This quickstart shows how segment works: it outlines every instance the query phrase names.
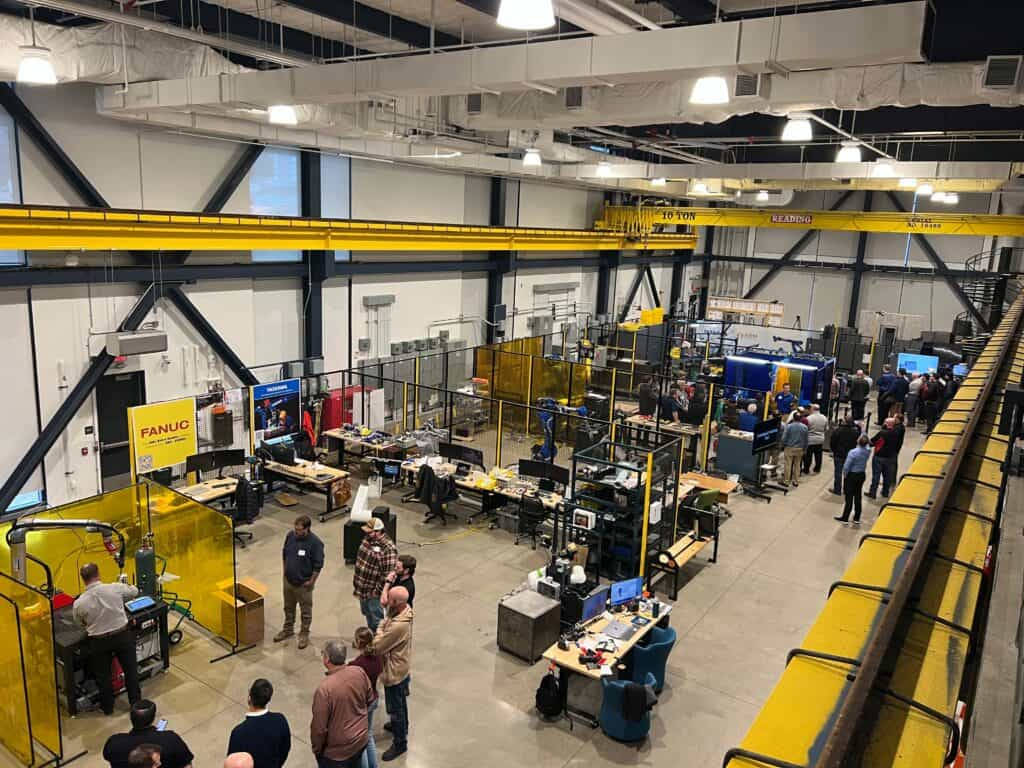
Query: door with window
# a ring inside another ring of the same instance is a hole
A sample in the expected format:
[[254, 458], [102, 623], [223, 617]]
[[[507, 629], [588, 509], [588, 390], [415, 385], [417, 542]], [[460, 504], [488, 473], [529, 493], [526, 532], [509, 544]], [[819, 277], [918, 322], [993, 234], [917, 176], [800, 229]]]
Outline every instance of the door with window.
[[106, 492], [125, 487], [131, 483], [129, 436], [127, 409], [145, 403], [145, 375], [143, 371], [110, 374], [103, 377], [96, 390], [98, 421], [98, 436], [102, 491]]

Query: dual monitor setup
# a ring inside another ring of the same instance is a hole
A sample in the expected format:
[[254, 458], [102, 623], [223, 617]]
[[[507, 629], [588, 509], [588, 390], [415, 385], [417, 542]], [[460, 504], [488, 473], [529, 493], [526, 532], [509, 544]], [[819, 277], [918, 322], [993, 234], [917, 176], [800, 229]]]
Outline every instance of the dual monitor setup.
[[614, 608], [638, 601], [643, 596], [643, 577], [637, 577], [596, 587], [584, 600], [580, 618], [580, 623], [586, 623], [601, 615], [609, 603]]
[[540, 479], [539, 488], [544, 491], [553, 491], [556, 484], [566, 489], [570, 482], [570, 469], [546, 462], [528, 459], [520, 459], [518, 463], [518, 476], [523, 477], [530, 477]]
[[200, 478], [204, 472], [211, 472], [217, 470], [219, 479], [223, 477], [223, 470], [228, 467], [244, 466], [246, 462], [245, 450], [240, 449], [222, 449], [192, 455], [186, 458], [186, 473], [197, 472]]

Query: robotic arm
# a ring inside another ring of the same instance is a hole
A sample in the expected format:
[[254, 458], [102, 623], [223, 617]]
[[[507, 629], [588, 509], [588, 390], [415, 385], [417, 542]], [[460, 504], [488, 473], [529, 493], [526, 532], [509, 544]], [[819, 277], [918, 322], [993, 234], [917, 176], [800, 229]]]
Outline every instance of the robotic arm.
[[[120, 569], [124, 568], [126, 544], [123, 534], [111, 525], [95, 520], [55, 520], [19, 519], [12, 524], [6, 535], [6, 540], [11, 552], [11, 573], [19, 581], [26, 584], [27, 550], [27, 534], [34, 531], [51, 530], [83, 529], [88, 533], [100, 533], [106, 552], [111, 554]], [[116, 544], [113, 537], [117, 538]]]

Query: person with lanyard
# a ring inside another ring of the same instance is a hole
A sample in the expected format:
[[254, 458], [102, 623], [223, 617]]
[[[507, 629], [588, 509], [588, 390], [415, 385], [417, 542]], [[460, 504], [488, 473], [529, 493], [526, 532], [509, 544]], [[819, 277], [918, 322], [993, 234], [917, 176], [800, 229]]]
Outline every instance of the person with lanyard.
[[791, 391], [791, 386], [788, 382], [783, 384], [780, 392], [775, 395], [775, 404], [776, 410], [780, 417], [786, 417], [792, 412], [795, 406], [795, 398]]
[[114, 697], [111, 674], [112, 657], [116, 657], [122, 669], [129, 702], [133, 704], [141, 699], [138, 670], [135, 635], [129, 628], [125, 602], [138, 596], [138, 588], [119, 581], [107, 584], [101, 581], [98, 565], [88, 562], [80, 568], [80, 577], [86, 588], [73, 604], [72, 613], [74, 620], [85, 629], [88, 639], [86, 654], [90, 670], [99, 690], [100, 705], [105, 715], [112, 715], [114, 710]]
[[858, 438], [856, 447], [847, 454], [843, 467], [844, 483], [844, 509], [842, 514], [833, 518], [844, 524], [850, 522], [850, 514], [853, 510], [853, 525], [859, 525], [862, 508], [861, 492], [865, 481], [867, 464], [871, 454], [868, 437], [862, 434]]
[[301, 623], [297, 646], [300, 650], [308, 647], [313, 605], [313, 590], [324, 564], [324, 544], [311, 530], [311, 521], [308, 516], [302, 515], [295, 519], [292, 531], [287, 534], [282, 550], [283, 566], [284, 627], [273, 638], [273, 642], [282, 642], [294, 635], [295, 613], [296, 602], [301, 607]]

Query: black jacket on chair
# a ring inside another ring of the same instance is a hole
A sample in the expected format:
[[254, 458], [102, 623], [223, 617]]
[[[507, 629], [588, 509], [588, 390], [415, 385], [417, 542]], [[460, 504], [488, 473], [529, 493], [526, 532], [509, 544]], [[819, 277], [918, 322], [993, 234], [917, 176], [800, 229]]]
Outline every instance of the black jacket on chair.
[[260, 513], [258, 496], [251, 483], [245, 477], [239, 478], [235, 493], [235, 506], [232, 517], [235, 523], [251, 523]]
[[438, 514], [442, 512], [442, 505], [457, 499], [458, 495], [454, 480], [451, 476], [438, 477], [430, 465], [424, 464], [418, 474], [415, 495], [416, 500], [427, 505], [432, 514]]

